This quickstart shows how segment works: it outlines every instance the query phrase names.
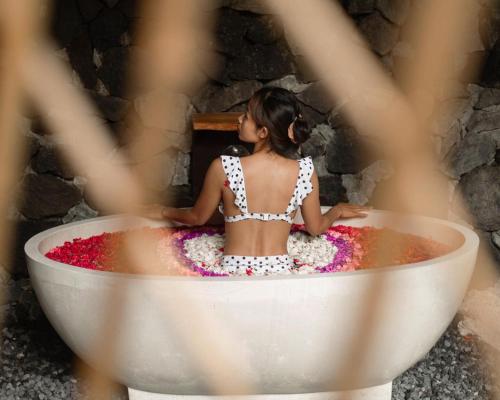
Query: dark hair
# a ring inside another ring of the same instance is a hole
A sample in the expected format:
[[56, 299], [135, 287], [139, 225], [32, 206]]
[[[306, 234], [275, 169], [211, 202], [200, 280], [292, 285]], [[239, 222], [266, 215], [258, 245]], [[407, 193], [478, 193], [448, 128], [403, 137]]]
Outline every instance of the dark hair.
[[[258, 128], [267, 127], [269, 134], [269, 143], [272, 151], [287, 158], [294, 158], [296, 157], [301, 144], [309, 138], [310, 134], [308, 123], [304, 120], [299, 102], [294, 94], [288, 90], [277, 87], [264, 87], [253, 94], [248, 104], [248, 109]], [[288, 130], [293, 121], [293, 132], [296, 144], [288, 137]]]

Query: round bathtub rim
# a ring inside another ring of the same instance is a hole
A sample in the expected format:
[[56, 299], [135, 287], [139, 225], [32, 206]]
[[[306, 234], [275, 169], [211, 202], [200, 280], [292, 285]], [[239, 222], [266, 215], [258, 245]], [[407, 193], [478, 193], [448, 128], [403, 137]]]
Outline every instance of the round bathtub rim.
[[[295, 279], [315, 279], [328, 278], [334, 276], [342, 278], [378, 273], [402, 273], [410, 269], [431, 267], [437, 263], [445, 262], [464, 255], [472, 251], [477, 251], [479, 244], [479, 237], [472, 229], [454, 222], [432, 217], [417, 215], [412, 216], [430, 223], [437, 223], [456, 230], [464, 236], [464, 241], [460, 247], [447, 254], [427, 260], [415, 263], [396, 265], [364, 270], [331, 272], [304, 274], [276, 275], [230, 276], [196, 276], [140, 274], [93, 270], [67, 264], [52, 260], [47, 257], [39, 251], [39, 246], [42, 241], [56, 232], [67, 229], [71, 229], [76, 226], [94, 222], [131, 217], [124, 214], [114, 214], [105, 216], [87, 219], [53, 227], [35, 235], [26, 242], [24, 247], [25, 255], [31, 260], [49, 269], [78, 274], [86, 274], [106, 278], [118, 278], [128, 280], [157, 280], [180, 281], [249, 281]], [[408, 217], [412, 215], [390, 211], [371, 209], [368, 213], [382, 213], [402, 217]], [[27, 268], [31, 271], [31, 264]]]

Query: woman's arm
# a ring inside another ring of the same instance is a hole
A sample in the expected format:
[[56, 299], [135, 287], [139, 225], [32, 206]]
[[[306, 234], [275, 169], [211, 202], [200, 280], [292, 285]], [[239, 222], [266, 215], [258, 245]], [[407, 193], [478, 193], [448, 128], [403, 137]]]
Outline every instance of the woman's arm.
[[316, 171], [313, 171], [311, 178], [311, 182], [313, 188], [312, 192], [307, 195], [301, 206], [301, 212], [307, 231], [312, 235], [319, 235], [328, 229], [334, 221], [340, 217], [339, 212], [333, 207], [323, 215], [321, 212], [319, 197], [319, 180]]
[[174, 220], [180, 223], [191, 225], [202, 225], [206, 223], [215, 211], [221, 199], [222, 190], [225, 176], [221, 161], [217, 157], [210, 165], [205, 177], [202, 189], [193, 207], [188, 209], [182, 209], [157, 205], [146, 206], [144, 210], [141, 214], [149, 218]]
[[319, 197], [319, 181], [316, 173], [314, 170], [311, 179], [313, 189], [304, 200], [301, 208], [301, 212], [307, 231], [312, 235], [318, 235], [326, 231], [336, 219], [359, 217], [366, 217], [366, 214], [361, 211], [368, 211], [369, 207], [360, 206], [351, 204], [340, 203], [332, 207], [324, 215], [321, 212]]

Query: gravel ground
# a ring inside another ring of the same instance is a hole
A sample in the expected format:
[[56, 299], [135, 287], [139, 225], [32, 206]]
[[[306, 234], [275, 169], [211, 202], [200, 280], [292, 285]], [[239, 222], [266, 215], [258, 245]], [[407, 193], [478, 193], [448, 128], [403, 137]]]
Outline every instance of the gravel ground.
[[[20, 399], [91, 400], [86, 393], [86, 382], [76, 378], [72, 370], [75, 360], [74, 355], [57, 335], [39, 309], [28, 281], [9, 281], [11, 300], [2, 307], [6, 322], [2, 330], [0, 393], [0, 400]], [[500, 361], [500, 354], [474, 338], [464, 338], [459, 334], [455, 320], [443, 336], [426, 357], [394, 381], [392, 400], [413, 399], [457, 399], [464, 400], [471, 399], [492, 400], [500, 399], [499, 381], [500, 376], [493, 376], [491, 365]], [[116, 392], [110, 397], [114, 400], [128, 400], [126, 388], [118, 385]], [[487, 354], [486, 361], [481, 361], [481, 354]]]

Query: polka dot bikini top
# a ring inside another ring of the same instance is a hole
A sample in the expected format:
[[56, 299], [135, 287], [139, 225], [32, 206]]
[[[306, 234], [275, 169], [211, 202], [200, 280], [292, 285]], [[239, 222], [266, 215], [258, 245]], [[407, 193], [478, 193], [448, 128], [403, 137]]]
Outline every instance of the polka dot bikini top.
[[[250, 219], [255, 219], [265, 221], [278, 220], [282, 220], [291, 224], [293, 222], [290, 214], [294, 212], [302, 203], [304, 198], [313, 190], [311, 179], [313, 168], [313, 163], [311, 157], [299, 159], [299, 173], [294, 192], [285, 212], [279, 214], [255, 212], [249, 212], [247, 202], [244, 179], [241, 162], [239, 157], [229, 156], [221, 156], [222, 164], [227, 178], [226, 183], [235, 195], [234, 203], [239, 209], [241, 214], [233, 216], [224, 216], [225, 222], [233, 222]], [[223, 215], [224, 211], [223, 205], [221, 202], [219, 206], [219, 210]]]

